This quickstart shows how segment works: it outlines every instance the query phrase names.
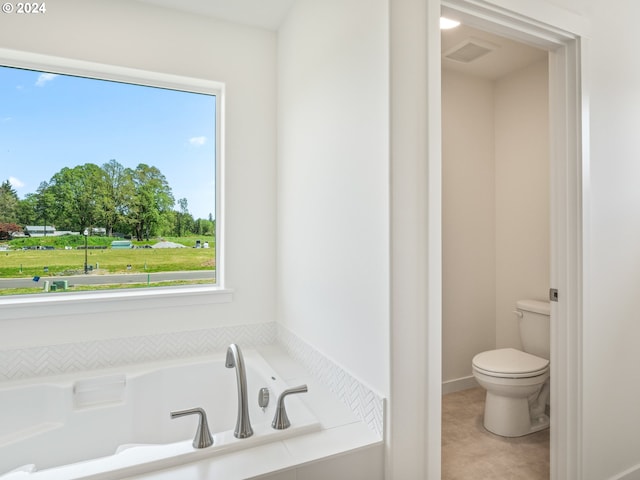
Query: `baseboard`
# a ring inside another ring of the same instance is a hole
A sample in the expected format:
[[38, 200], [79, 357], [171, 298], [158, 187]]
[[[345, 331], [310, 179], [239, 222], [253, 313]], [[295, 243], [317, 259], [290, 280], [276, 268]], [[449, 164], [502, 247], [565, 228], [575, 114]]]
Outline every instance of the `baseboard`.
[[445, 381], [442, 384], [442, 393], [443, 395], [469, 389], [474, 388], [479, 386], [474, 376], [469, 376], [456, 379]]

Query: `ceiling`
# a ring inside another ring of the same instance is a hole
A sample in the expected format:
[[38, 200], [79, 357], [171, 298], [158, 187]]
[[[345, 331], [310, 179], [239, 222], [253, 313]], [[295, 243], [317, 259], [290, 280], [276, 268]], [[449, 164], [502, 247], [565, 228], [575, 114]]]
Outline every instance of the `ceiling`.
[[[443, 58], [442, 65], [445, 70], [452, 70], [489, 79], [495, 79], [547, 57], [546, 51], [463, 25], [456, 28], [442, 31], [442, 52], [445, 53], [470, 39], [477, 39], [497, 46], [498, 48], [472, 62], [464, 63]], [[296, 0], [136, 0], [146, 4], [189, 13], [203, 15], [245, 25], [276, 31], [283, 22]]]
[[236, 23], [273, 30], [277, 30], [283, 21], [292, 5], [297, 0], [137, 0], [144, 3], [189, 13], [209, 16]]
[[[494, 80], [514, 71], [546, 58], [548, 53], [544, 50], [466, 26], [461, 25], [455, 28], [441, 31], [441, 49], [443, 54], [442, 63], [442, 68]], [[468, 63], [456, 61], [445, 58], [444, 54], [456, 48], [470, 39], [479, 40], [481, 44], [488, 44], [496, 48], [492, 51]]]

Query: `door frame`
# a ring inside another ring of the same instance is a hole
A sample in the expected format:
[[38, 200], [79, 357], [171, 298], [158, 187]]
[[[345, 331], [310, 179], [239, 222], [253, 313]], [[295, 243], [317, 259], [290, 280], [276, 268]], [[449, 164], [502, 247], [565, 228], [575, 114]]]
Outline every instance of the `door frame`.
[[555, 19], [553, 23], [547, 23], [515, 11], [479, 2], [463, 0], [441, 0], [442, 13], [461, 20], [467, 25], [546, 49], [549, 53], [550, 177], [550, 231], [551, 235], [550, 286], [559, 290], [559, 302], [551, 302], [551, 396], [552, 426], [550, 433], [551, 479], [581, 478], [582, 450], [581, 424], [582, 416], [582, 327], [584, 244], [584, 199], [588, 178], [586, 138], [587, 127], [584, 112], [586, 105], [583, 85], [582, 52], [583, 41], [580, 33], [569, 31]]
[[388, 403], [386, 478], [416, 478], [439, 479], [441, 475], [441, 334], [442, 328], [441, 161], [441, 78], [439, 17], [442, 11], [474, 27], [549, 50], [550, 143], [551, 147], [551, 253], [550, 286], [559, 290], [559, 302], [552, 302], [551, 379], [551, 479], [582, 478], [582, 335], [583, 303], [587, 293], [588, 223], [589, 160], [587, 73], [585, 67], [588, 22], [581, 16], [539, 0], [449, 0], [433, 1], [402, 0], [390, 3], [391, 85], [391, 261], [390, 397]]

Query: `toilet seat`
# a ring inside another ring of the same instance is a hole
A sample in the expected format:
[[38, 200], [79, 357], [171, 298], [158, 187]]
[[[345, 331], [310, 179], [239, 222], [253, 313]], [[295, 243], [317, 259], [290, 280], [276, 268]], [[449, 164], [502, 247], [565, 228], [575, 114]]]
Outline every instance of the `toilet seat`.
[[549, 360], [544, 359], [512, 348], [506, 348], [487, 351], [478, 354], [473, 358], [472, 363], [473, 368], [480, 373], [493, 377], [502, 378], [529, 378], [539, 376], [545, 374], [549, 369]]

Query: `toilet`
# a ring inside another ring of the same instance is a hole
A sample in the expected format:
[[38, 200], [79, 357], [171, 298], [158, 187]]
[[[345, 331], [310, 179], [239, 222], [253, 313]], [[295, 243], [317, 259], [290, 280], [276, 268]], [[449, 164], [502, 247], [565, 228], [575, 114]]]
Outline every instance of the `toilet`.
[[528, 300], [521, 300], [516, 303], [515, 315], [518, 319], [523, 351], [512, 348], [505, 348], [478, 353], [472, 360], [472, 372], [478, 383], [487, 390], [484, 417], [484, 427], [492, 433], [506, 437], [517, 437], [527, 435], [549, 427], [549, 418], [545, 411], [549, 396], [550, 321], [550, 305], [548, 301]]

